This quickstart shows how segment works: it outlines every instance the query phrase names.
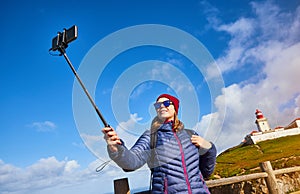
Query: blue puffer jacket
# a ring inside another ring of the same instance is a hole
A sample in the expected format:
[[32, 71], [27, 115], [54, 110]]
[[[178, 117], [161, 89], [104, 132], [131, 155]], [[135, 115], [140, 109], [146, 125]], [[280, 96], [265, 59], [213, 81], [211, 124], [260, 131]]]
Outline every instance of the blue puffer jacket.
[[135, 170], [147, 163], [149, 167], [153, 168], [152, 191], [153, 194], [169, 193], [196, 194], [207, 194], [209, 191], [204, 181], [203, 177], [207, 177], [211, 175], [215, 167], [216, 153], [216, 149], [214, 145], [203, 155], [199, 155], [199, 149], [191, 143], [190, 136], [185, 129], [175, 133], [172, 129], [172, 123], [165, 123], [157, 130], [157, 140], [156, 147], [154, 150], [155, 155], [154, 162], [151, 162], [150, 135], [150, 131], [148, 130], [139, 138], [133, 147], [129, 150], [123, 145], [119, 146], [118, 151], [113, 153], [108, 150], [110, 158], [116, 162], [120, 167], [127, 171]]

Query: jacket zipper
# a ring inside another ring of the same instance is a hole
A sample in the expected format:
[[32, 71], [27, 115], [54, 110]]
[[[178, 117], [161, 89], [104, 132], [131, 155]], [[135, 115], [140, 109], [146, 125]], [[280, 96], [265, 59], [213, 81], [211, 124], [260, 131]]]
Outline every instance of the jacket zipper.
[[188, 193], [191, 194], [192, 194], [190, 183], [188, 179], [188, 175], [186, 166], [185, 162], [185, 158], [182, 146], [180, 141], [176, 133], [177, 132], [173, 132], [179, 146], [181, 155], [181, 160], [183, 168], [185, 180], [188, 188]]
[[168, 186], [167, 182], [167, 178], [165, 176], [164, 181], [164, 194], [167, 194], [168, 192], [168, 187], [167, 184]]

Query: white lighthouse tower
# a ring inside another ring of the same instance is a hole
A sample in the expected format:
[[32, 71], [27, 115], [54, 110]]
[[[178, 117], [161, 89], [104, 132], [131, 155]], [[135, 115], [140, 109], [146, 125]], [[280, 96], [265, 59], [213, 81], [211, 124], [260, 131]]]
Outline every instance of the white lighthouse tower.
[[256, 116], [256, 120], [255, 122], [258, 128], [259, 132], [265, 133], [266, 132], [271, 131], [271, 129], [269, 125], [268, 121], [264, 116], [260, 110], [256, 109], [256, 113], [255, 111]]

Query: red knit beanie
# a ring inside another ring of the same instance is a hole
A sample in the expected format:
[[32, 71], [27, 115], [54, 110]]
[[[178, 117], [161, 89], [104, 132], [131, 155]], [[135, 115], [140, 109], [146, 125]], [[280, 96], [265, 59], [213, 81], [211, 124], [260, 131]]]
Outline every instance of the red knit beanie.
[[162, 94], [155, 100], [157, 101], [161, 98], [167, 98], [173, 103], [176, 113], [178, 113], [179, 105], [179, 100], [175, 97], [168, 94]]

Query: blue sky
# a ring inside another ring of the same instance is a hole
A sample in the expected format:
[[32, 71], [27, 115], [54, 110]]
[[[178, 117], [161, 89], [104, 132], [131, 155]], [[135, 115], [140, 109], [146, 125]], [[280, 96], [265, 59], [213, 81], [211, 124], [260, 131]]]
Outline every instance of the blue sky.
[[[1, 19], [1, 69], [0, 166], [0, 193], [108, 193], [113, 192], [113, 180], [128, 177], [131, 188], [147, 187], [149, 183], [149, 172], [146, 167], [131, 173], [124, 173], [111, 162], [100, 174], [94, 171], [101, 163], [108, 160], [105, 144], [100, 130], [102, 126], [95, 113], [63, 57], [49, 55], [48, 51], [51, 46], [51, 41], [57, 32], [74, 25], [78, 25], [78, 39], [70, 44], [66, 52], [109, 124], [115, 128], [126, 143], [130, 147], [136, 139], [149, 125], [154, 114], [152, 105], [156, 97], [164, 91], [180, 97], [181, 102], [180, 117], [188, 128], [192, 128], [216, 144], [219, 152], [236, 145], [240, 143], [246, 134], [256, 129], [255, 122], [255, 109], [259, 108], [269, 120], [271, 127], [286, 126], [294, 119], [300, 117], [300, 88], [299, 84], [300, 60], [299, 54], [300, 44], [300, 4], [299, 0], [281, 1], [200, 1], [90, 1], [11, 1], [2, 3], [0, 15]], [[112, 60], [106, 61], [109, 56]]]

